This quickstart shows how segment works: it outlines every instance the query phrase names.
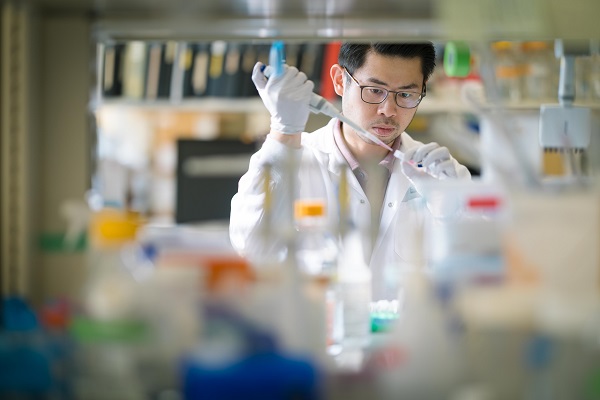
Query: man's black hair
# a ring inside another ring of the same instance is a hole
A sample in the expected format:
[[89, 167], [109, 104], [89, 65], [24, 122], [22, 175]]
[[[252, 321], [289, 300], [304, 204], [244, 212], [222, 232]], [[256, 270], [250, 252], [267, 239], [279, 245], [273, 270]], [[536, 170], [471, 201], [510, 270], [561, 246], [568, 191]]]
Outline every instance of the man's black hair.
[[341, 47], [338, 58], [338, 64], [346, 69], [352, 74], [364, 64], [368, 53], [371, 52], [382, 55], [387, 56], [407, 58], [421, 58], [422, 70], [425, 82], [429, 79], [435, 67], [435, 62], [436, 58], [435, 49], [431, 42], [424, 42], [422, 43], [344, 43]]

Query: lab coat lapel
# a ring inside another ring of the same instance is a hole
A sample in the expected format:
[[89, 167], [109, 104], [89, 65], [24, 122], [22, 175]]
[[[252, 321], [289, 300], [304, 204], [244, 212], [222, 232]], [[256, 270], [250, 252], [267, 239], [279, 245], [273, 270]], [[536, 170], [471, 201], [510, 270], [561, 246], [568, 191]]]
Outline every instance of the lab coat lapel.
[[[339, 178], [340, 174], [341, 174], [340, 165], [344, 165], [347, 163], [339, 149], [335, 148], [330, 154], [328, 162], [328, 170]], [[349, 174], [348, 184], [350, 185], [351, 189], [355, 191], [361, 197], [366, 199], [366, 196], [363, 190], [358, 181], [354, 176], [354, 174]]]

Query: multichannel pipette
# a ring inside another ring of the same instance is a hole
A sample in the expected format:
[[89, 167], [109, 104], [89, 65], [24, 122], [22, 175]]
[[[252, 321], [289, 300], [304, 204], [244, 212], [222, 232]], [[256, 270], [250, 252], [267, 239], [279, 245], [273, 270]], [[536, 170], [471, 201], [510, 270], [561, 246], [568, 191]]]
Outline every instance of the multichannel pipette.
[[[321, 113], [330, 117], [337, 118], [345, 124], [349, 126], [353, 129], [360, 135], [365, 138], [392, 152], [397, 159], [404, 160], [404, 154], [399, 150], [394, 150], [388, 145], [376, 136], [368, 131], [364, 129], [345, 116], [332, 104], [320, 95], [313, 93], [309, 104], [310, 111], [316, 114]], [[280, 42], [275, 42], [271, 48], [269, 60], [270, 65], [265, 68], [263, 72], [266, 77], [272, 76], [276, 76], [283, 73], [283, 44]]]

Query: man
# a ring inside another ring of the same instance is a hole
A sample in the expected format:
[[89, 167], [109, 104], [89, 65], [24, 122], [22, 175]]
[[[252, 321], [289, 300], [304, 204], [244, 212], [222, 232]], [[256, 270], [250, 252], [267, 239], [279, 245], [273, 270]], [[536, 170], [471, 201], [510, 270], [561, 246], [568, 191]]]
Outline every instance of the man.
[[[262, 183], [264, 166], [271, 165], [270, 186], [273, 191], [272, 221], [285, 221], [285, 215], [290, 213], [290, 200], [284, 195], [294, 183], [301, 196], [326, 198], [330, 221], [335, 221], [339, 214], [336, 184], [343, 169], [340, 165], [347, 165], [352, 172], [349, 177], [350, 217], [359, 230], [372, 232], [370, 242], [367, 234], [364, 244], [366, 262], [372, 271], [373, 300], [397, 298], [399, 272], [417, 265], [420, 251], [419, 233], [423, 218], [422, 198], [414, 186], [415, 178], [441, 179], [452, 178], [471, 178], [468, 170], [453, 159], [446, 148], [434, 143], [424, 144], [414, 140], [405, 132], [426, 92], [426, 84], [435, 66], [435, 51], [432, 43], [390, 44], [342, 44], [337, 63], [330, 68], [330, 75], [336, 92], [342, 99], [342, 112], [344, 116], [379, 138], [393, 149], [405, 153], [405, 162], [396, 159], [388, 149], [374, 143], [335, 117], [324, 127], [312, 133], [303, 132], [309, 113], [309, 104], [314, 84], [294, 67], [286, 67], [283, 74], [267, 79], [262, 72], [264, 66], [259, 62], [255, 67], [252, 78], [271, 116], [271, 130], [262, 147], [251, 159], [248, 171], [240, 180], [237, 194], [231, 199], [230, 238], [235, 249], [251, 259], [277, 248], [278, 239], [271, 238], [267, 244], [262, 234], [265, 223], [271, 223], [264, 216], [265, 187]], [[285, 168], [293, 158], [301, 159], [300, 177], [295, 183], [286, 179]]]

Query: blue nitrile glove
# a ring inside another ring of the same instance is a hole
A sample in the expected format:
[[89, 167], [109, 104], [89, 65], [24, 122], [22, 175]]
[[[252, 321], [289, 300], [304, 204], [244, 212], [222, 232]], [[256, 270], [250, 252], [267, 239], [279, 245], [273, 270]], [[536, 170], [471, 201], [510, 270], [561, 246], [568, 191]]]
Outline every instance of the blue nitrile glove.
[[272, 76], [267, 79], [263, 73], [264, 63], [258, 62], [255, 66], [252, 75], [252, 79], [263, 102], [271, 115], [271, 130], [286, 134], [291, 134], [303, 132], [310, 113], [309, 104], [314, 88], [314, 83], [308, 79], [306, 75], [294, 67], [284, 65], [284, 73], [278, 76]]

